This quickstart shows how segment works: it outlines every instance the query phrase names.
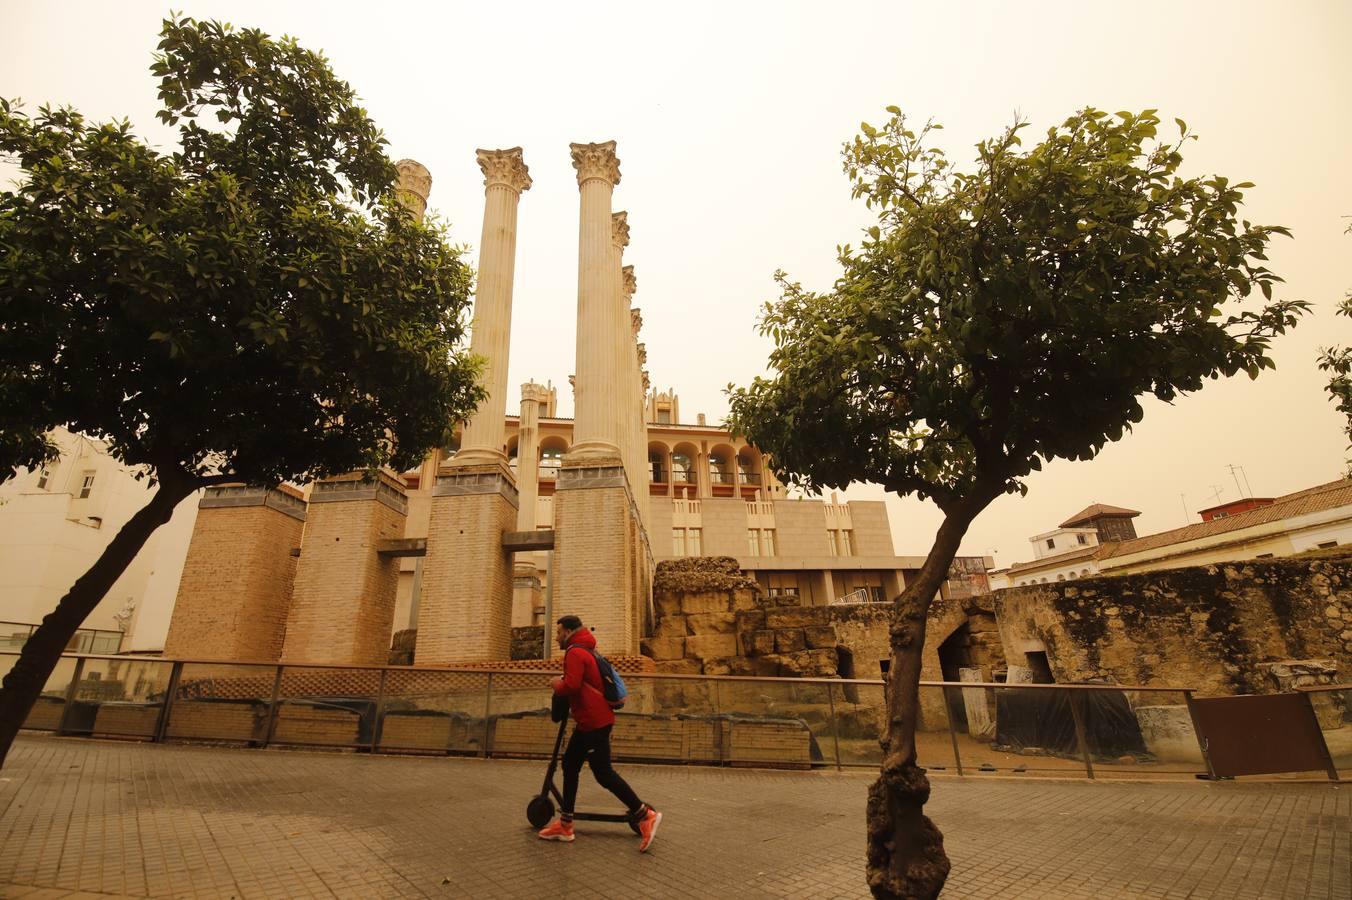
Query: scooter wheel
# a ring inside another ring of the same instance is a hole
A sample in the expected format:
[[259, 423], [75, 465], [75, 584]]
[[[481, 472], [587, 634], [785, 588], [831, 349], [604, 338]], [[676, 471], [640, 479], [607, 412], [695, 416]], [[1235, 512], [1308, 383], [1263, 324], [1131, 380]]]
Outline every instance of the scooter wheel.
[[547, 796], [537, 795], [529, 801], [526, 812], [529, 823], [536, 828], [543, 828], [553, 819], [555, 812], [554, 802]]

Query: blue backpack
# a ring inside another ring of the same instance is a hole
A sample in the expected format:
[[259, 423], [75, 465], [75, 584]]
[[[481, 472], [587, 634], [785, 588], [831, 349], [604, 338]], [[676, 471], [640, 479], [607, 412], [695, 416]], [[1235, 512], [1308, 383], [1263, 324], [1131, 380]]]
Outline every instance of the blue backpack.
[[602, 655], [594, 649], [583, 647], [573, 647], [572, 649], [580, 649], [590, 653], [596, 662], [602, 685], [602, 694], [612, 710], [621, 709], [625, 704], [628, 694], [626, 685], [618, 670]]

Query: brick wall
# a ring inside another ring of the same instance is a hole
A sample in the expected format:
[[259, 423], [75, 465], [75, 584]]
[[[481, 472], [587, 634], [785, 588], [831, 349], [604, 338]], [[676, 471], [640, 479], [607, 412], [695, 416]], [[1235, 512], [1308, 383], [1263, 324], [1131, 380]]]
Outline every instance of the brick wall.
[[490, 492], [437, 496], [433, 499], [419, 605], [415, 659], [422, 665], [456, 665], [460, 663], [509, 659], [513, 587], [512, 554], [502, 551], [502, 533], [516, 529], [517, 508], [508, 497], [496, 491]]
[[630, 522], [634, 512], [624, 485], [564, 488], [562, 484], [555, 495], [555, 544], [553, 616], [578, 615], [586, 625], [595, 628], [600, 650], [607, 655], [632, 655], [638, 652], [638, 632], [642, 622], [635, 619], [638, 587], [635, 583], [633, 558], [637, 548]]
[[198, 511], [165, 644], [165, 655], [186, 658], [277, 660], [281, 655], [297, 566], [292, 550], [300, 545], [304, 521], [275, 508], [261, 504], [253, 506], [202, 508]]
[[377, 543], [404, 537], [405, 514], [376, 498], [318, 502], [312, 498], [308, 512], [282, 660], [289, 663], [312, 662], [384, 665], [389, 652], [400, 559], [378, 556]]

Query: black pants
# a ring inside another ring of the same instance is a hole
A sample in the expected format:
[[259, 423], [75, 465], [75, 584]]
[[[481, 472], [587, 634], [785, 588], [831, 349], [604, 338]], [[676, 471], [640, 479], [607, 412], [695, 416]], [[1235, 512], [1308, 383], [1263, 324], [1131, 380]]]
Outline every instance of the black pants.
[[583, 731], [574, 729], [562, 758], [564, 780], [562, 800], [562, 812], [570, 816], [574, 810], [580, 774], [584, 761], [588, 761], [596, 781], [616, 796], [625, 806], [631, 815], [637, 814], [642, 805], [636, 794], [611, 765], [610, 737], [613, 725], [594, 731]]

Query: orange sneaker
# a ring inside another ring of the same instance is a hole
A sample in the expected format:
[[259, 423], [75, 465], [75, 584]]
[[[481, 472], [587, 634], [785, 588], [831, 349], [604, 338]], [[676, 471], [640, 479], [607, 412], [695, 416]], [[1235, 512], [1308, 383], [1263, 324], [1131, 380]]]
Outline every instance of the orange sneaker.
[[537, 833], [538, 837], [545, 840], [554, 840], [566, 842], [571, 842], [575, 840], [573, 822], [557, 819]]
[[639, 822], [638, 825], [641, 838], [639, 848], [640, 852], [645, 852], [650, 848], [662, 819], [662, 814], [649, 807], [646, 814]]

